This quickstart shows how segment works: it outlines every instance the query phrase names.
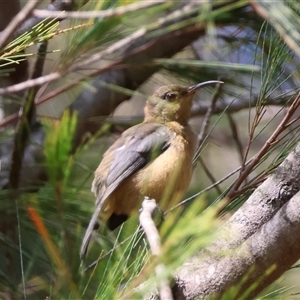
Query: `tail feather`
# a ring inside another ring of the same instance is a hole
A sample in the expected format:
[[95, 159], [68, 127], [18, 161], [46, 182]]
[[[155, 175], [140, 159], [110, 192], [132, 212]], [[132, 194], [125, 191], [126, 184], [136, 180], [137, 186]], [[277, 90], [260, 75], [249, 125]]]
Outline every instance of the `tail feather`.
[[81, 260], [85, 260], [85, 259], [88, 249], [92, 236], [94, 229], [97, 228], [98, 218], [102, 208], [102, 206], [100, 202], [96, 207], [89, 224], [87, 228], [81, 245], [80, 252], [80, 256]]

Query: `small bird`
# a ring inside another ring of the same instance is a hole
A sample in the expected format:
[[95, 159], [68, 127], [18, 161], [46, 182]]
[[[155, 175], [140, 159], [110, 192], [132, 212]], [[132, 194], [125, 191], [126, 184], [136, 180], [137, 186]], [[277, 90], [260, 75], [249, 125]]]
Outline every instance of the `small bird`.
[[145, 116], [143, 122], [130, 128], [123, 133], [104, 154], [103, 158], [96, 171], [92, 186], [92, 191], [95, 195], [96, 199], [95, 209], [83, 239], [80, 251], [80, 257], [84, 261], [93, 230], [98, 228], [98, 218], [104, 221], [110, 230], [113, 230], [122, 224], [133, 212], [138, 210], [142, 199], [147, 196], [156, 200], [163, 211], [179, 202], [188, 188], [192, 174], [192, 164], [196, 143], [196, 137], [188, 123], [190, 116], [193, 96], [198, 89], [209, 85], [223, 83], [222, 81], [213, 80], [190, 86], [167, 85], [159, 88], [153, 95], [148, 98], [144, 111]]

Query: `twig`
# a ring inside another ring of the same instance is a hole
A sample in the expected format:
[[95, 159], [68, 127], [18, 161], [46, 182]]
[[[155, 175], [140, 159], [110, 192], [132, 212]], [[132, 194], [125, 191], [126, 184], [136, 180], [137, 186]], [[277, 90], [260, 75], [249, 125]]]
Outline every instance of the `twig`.
[[0, 39], [0, 49], [2, 49], [7, 42], [11, 37], [16, 30], [20, 25], [22, 23], [25, 21], [39, 3], [43, 1], [40, 0], [30, 0], [32, 1], [28, 1], [21, 11], [15, 16], [5, 29], [1, 32]]
[[232, 137], [236, 145], [238, 154], [239, 154], [241, 161], [242, 164], [243, 160], [243, 148], [242, 143], [239, 136], [237, 126], [235, 121], [229, 112], [226, 113], [229, 123], [232, 134]]
[[[139, 217], [140, 223], [144, 230], [151, 249], [152, 255], [157, 258], [159, 258], [161, 254], [161, 242], [159, 234], [152, 217], [154, 213], [157, 208], [156, 201], [152, 199], [145, 197], [142, 204], [142, 208]], [[169, 280], [165, 278], [166, 274], [166, 270], [165, 266], [160, 262], [155, 268], [156, 274], [159, 280], [159, 287], [160, 299], [168, 299], [172, 300], [173, 298]]]
[[203, 120], [199, 135], [198, 136], [198, 147], [194, 157], [193, 162], [194, 163], [196, 162], [200, 154], [201, 148], [202, 150], [202, 145], [206, 137], [206, 132], [209, 125], [209, 120], [212, 114], [214, 108], [216, 103], [220, 96], [221, 90], [221, 85], [219, 82], [216, 86], [215, 91], [212, 98], [210, 105], [207, 110]]
[[[260, 184], [270, 175], [272, 171], [278, 167], [280, 163], [278, 160], [277, 162], [272, 165], [272, 167], [265, 170], [256, 178], [251, 182], [250, 183], [245, 185], [238, 190], [235, 195], [235, 198], [240, 196], [241, 195], [242, 195], [247, 191], [253, 188], [258, 186]], [[292, 134], [293, 129], [292, 131], [288, 131], [285, 135], [275, 141], [272, 145], [273, 146], [276, 144], [278, 144], [288, 135]], [[288, 127], [300, 119], [300, 116], [299, 116], [294, 119], [286, 124], [285, 127], [286, 128]], [[298, 141], [298, 138], [294, 139]], [[288, 139], [291, 140], [291, 138]], [[290, 141], [291, 143], [293, 142], [291, 141]]]
[[[9, 174], [9, 181], [8, 186], [13, 190], [17, 190], [19, 183], [20, 171], [22, 166], [24, 151], [26, 147], [30, 133], [30, 127], [32, 123], [34, 117], [35, 111], [34, 99], [37, 91], [37, 87], [36, 87], [29, 90], [26, 97], [25, 102], [21, 110], [21, 114], [18, 125], [17, 125], [12, 154], [11, 159], [11, 166]], [[32, 77], [35, 78], [41, 76], [46, 56], [47, 42], [42, 42], [39, 48], [38, 57], [34, 69]]]
[[[164, 213], [166, 214], [183, 205], [199, 196], [204, 193], [210, 190], [225, 181], [229, 178], [235, 174], [240, 171], [241, 167], [242, 166], [240, 166], [213, 184], [204, 189], [190, 197], [182, 201]], [[252, 158], [245, 164], [247, 165], [251, 162], [253, 158]]]
[[[89, 64], [93, 64], [98, 60], [104, 59], [106, 55], [110, 54], [125, 47], [126, 43], [129, 43], [138, 38], [141, 38], [145, 33], [144, 29], [140, 29], [133, 34], [121, 40], [114, 44], [97, 54], [71, 67], [62, 74], [58, 72], [54, 72], [44, 76], [38, 77], [40, 78], [30, 80], [4, 88], [0, 88], [0, 95], [2, 95], [21, 91], [35, 86], [44, 84], [49, 83], [56, 80], [60, 78], [64, 75], [86, 68]], [[137, 54], [137, 52], [146, 50], [144, 45], [136, 49], [125, 56], [120, 60], [114, 62], [108, 66], [99, 70], [94, 71], [87, 75], [75, 80], [68, 84], [63, 87], [59, 88], [59, 92], [62, 92], [77, 84], [82, 81], [86, 80], [87, 77], [92, 77], [103, 73], [109, 69], [113, 69], [114, 66], [118, 66], [121, 62], [130, 57]], [[119, 66], [119, 68], [123, 68], [126, 66]]]
[[[246, 192], [256, 188], [263, 182], [265, 181], [268, 175], [269, 174], [263, 174], [253, 181], [254, 182], [249, 183], [238, 190], [238, 191], [235, 196], [236, 197], [241, 196], [239, 195], [244, 195]], [[275, 169], [276, 167], [272, 168]]]
[[228, 192], [227, 196], [231, 201], [235, 196], [236, 194], [238, 189], [250, 173], [253, 168], [257, 163], [269, 149], [269, 148], [273, 146], [276, 141], [278, 136], [286, 129], [288, 124], [290, 124], [289, 120], [292, 116], [300, 104], [300, 92], [292, 104], [289, 108], [285, 116], [276, 129], [257, 154], [252, 160], [244, 169], [240, 174], [239, 177], [233, 185], [229, 192]]
[[142, 9], [149, 8], [156, 5], [161, 4], [166, 2], [164, 1], [149, 1], [145, 2], [141, 2], [133, 3], [128, 5], [110, 9], [97, 11], [76, 11], [72, 12], [60, 11], [55, 11], [41, 10], [37, 9], [33, 11], [33, 15], [40, 18], [66, 18], [87, 19], [100, 18], [116, 16], [120, 16], [127, 13], [136, 11]]
[[[231, 98], [225, 99], [222, 101], [218, 101], [215, 106], [213, 110], [213, 114], [218, 114], [224, 112], [224, 109], [227, 108], [227, 112], [237, 112], [243, 109], [251, 107], [256, 107], [259, 100], [259, 95], [255, 95], [249, 99], [249, 97], [241, 97], [233, 99]], [[264, 106], [270, 105], [281, 106], [286, 105], [291, 102], [295, 99], [299, 91], [297, 90], [293, 95], [289, 94], [282, 96], [281, 95], [278, 101], [278, 97], [269, 97], [264, 100]], [[211, 104], [202, 103], [198, 106], [196, 102], [192, 109], [192, 116], [204, 115], [208, 109]]]
[[[213, 185], [216, 181], [216, 180], [213, 175], [210, 171], [208, 167], [206, 165], [201, 157], [199, 157], [199, 161], [204, 171], [209, 179], [210, 179]], [[221, 189], [220, 189], [219, 185], [216, 185], [215, 188], [219, 195], [223, 194], [222, 193]]]
[[0, 128], [3, 127], [4, 127], [13, 122], [14, 120], [15, 122], [18, 118], [19, 114], [18, 112], [11, 114], [4, 118], [0, 121]]
[[98, 263], [113, 252], [128, 241], [135, 235], [140, 234], [138, 233], [143, 233], [143, 229], [139, 226], [136, 231], [132, 234], [116, 245], [112, 246], [114, 247], [112, 248], [102, 255], [102, 253], [101, 253], [99, 258], [93, 262], [84, 269], [84, 272], [86, 272], [91, 269], [95, 267]]
[[38, 86], [42, 85], [49, 82], [56, 80], [62, 77], [62, 75], [58, 72], [54, 72], [47, 75], [45, 75], [35, 79], [31, 79], [24, 82], [22, 82], [18, 84], [12, 85], [8, 87], [4, 88], [0, 88], [0, 95], [8, 94], [17, 92]]
[[108, 47], [104, 50], [94, 55], [89, 58], [70, 67], [69, 72], [75, 72], [80, 70], [85, 69], [89, 66], [105, 58], [106, 55], [111, 55], [117, 51], [123, 49], [134, 42], [135, 41], [145, 35], [147, 32], [145, 28], [141, 28], [128, 36], [122, 39]]
[[[128, 36], [113, 44], [109, 47], [103, 51], [83, 61], [73, 65], [68, 71], [78, 71], [87, 67], [95, 63], [104, 58], [105, 55], [111, 55], [121, 50], [128, 49], [129, 45], [131, 45], [139, 39], [149, 33], [168, 25], [171, 21], [175, 22], [181, 16], [177, 14], [181, 12], [188, 9], [192, 9], [195, 4], [191, 5], [192, 4], [188, 4], [181, 9], [175, 11], [164, 18], [159, 19], [156, 23], [145, 26], [139, 29]], [[142, 50], [145, 47], [149, 47], [149, 42], [142, 45]], [[141, 47], [136, 47], [139, 48]]]
[[221, 86], [222, 86], [219, 82], [216, 86], [215, 91], [212, 98], [211, 103], [204, 117], [199, 135], [198, 136], [198, 146], [200, 147], [204, 140], [207, 129], [209, 125], [209, 120], [212, 114], [213, 109], [215, 106], [216, 101], [219, 99], [221, 92]]
[[264, 106], [262, 106], [258, 98], [258, 104], [256, 107], [256, 114], [255, 114], [253, 122], [252, 122], [250, 130], [247, 144], [245, 148], [244, 154], [242, 155], [241, 172], [240, 170], [241, 174], [243, 172], [245, 167], [245, 163], [247, 160], [248, 155], [254, 138], [255, 131], [261, 120], [265, 112], [265, 110], [263, 110]]

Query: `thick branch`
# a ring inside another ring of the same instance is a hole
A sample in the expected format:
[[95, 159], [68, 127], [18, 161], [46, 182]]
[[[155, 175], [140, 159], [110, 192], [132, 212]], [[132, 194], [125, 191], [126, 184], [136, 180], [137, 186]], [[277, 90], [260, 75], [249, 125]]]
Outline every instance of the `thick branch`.
[[191, 258], [177, 271], [176, 283], [174, 289], [178, 299], [204, 299], [213, 295], [219, 300], [222, 294], [232, 286], [238, 286], [243, 280], [243, 284], [237, 292], [235, 299], [240, 299], [242, 294], [255, 282], [259, 283], [246, 299], [251, 299], [281, 275], [300, 258], [300, 237], [298, 233], [300, 229], [300, 143], [290, 154], [267, 180], [260, 186], [255, 191], [241, 208], [224, 224], [220, 228], [218, 236], [212, 246]]
[[[278, 278], [300, 258], [300, 238], [299, 234], [300, 226], [300, 194], [299, 192], [287, 203], [265, 224], [243, 244], [233, 251], [229, 251], [210, 254], [209, 256], [195, 256], [184, 264], [177, 274], [176, 283], [176, 288], [179, 295], [184, 294], [183, 298], [176, 299], [205, 299], [212, 296], [216, 299], [221, 299], [225, 292], [231, 287], [235, 286], [236, 290], [236, 296], [231, 295], [231, 299], [252, 299]], [[252, 292], [247, 293], [251, 288], [254, 283]]]

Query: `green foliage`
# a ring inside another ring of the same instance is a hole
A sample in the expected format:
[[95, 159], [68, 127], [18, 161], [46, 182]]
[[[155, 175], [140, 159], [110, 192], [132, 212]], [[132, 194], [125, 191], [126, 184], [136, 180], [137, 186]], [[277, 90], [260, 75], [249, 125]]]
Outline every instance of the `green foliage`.
[[73, 146], [72, 143], [76, 128], [77, 114], [75, 113], [71, 115], [69, 111], [65, 111], [60, 121], [55, 121], [43, 120], [46, 136], [44, 144], [45, 151], [46, 165], [48, 175], [49, 179], [49, 182], [53, 184], [57, 182], [64, 181], [68, 179], [70, 174], [70, 166], [72, 163], [72, 156], [69, 156]]
[[[161, 279], [154, 276], [154, 267], [163, 261], [168, 271], [163, 276], [170, 278], [172, 273], [188, 258], [207, 246], [213, 239], [217, 224], [216, 217], [219, 207], [213, 206], [206, 210], [206, 199], [210, 198], [212, 203], [217, 203], [230, 188], [232, 182], [226, 183], [220, 195], [212, 194], [199, 198], [193, 191], [193, 202], [188, 208], [180, 207], [171, 211], [160, 228], [164, 250], [159, 258], [153, 259], [149, 253], [147, 242], [141, 231], [137, 229], [138, 220], [134, 216], [117, 232], [97, 236], [88, 256], [89, 262], [99, 259], [96, 265], [84, 272], [84, 266], [80, 265], [78, 252], [83, 233], [94, 207], [94, 197], [89, 190], [92, 174], [106, 146], [102, 140], [97, 142], [93, 139], [74, 153], [73, 143], [77, 128], [77, 114], [66, 111], [59, 121], [42, 120], [45, 131], [44, 154], [48, 179], [43, 187], [37, 191], [19, 196], [16, 202], [10, 200], [7, 191], [0, 191], [0, 211], [6, 221], [1, 226], [0, 240], [3, 246], [0, 252], [0, 260], [4, 266], [0, 270], [0, 292], [7, 291], [22, 297], [43, 299], [47, 296], [58, 299], [108, 299], [141, 297], [150, 291]], [[262, 137], [264, 141], [281, 110], [276, 111], [267, 121], [262, 121], [267, 106], [273, 97], [287, 108], [291, 101], [284, 89], [275, 95], [287, 83], [294, 89], [291, 99], [299, 89], [295, 83], [299, 78], [299, 68], [295, 67], [297, 60], [290, 50], [290, 46], [285, 37], [294, 43], [292, 49], [298, 51], [299, 39], [297, 34], [299, 9], [297, 2], [261, 3], [269, 8], [270, 15], [280, 18], [285, 10], [289, 22], [275, 22], [271, 18], [271, 26], [247, 14], [244, 7], [249, 1], [229, 1], [227, 5], [213, 10], [214, 2], [206, 3], [201, 15], [174, 24], [171, 20], [169, 25], [161, 29], [159, 16], [164, 14], [171, 6], [170, 2], [158, 7], [107, 18], [100, 18], [86, 22], [76, 21], [71, 23], [65, 38], [66, 46], [59, 58], [59, 66], [62, 71], [72, 67], [74, 63], [99, 52], [122, 39], [141, 27], [145, 29], [145, 38], [158, 37], [175, 29], [183, 29], [188, 23], [210, 28], [209, 43], [204, 43], [203, 50], [214, 52], [214, 47], [225, 47], [216, 60], [158, 59], [149, 63], [160, 66], [183, 81], [188, 80], [195, 82], [221, 77], [226, 81], [223, 91], [225, 97], [232, 96], [233, 100], [214, 121], [205, 141], [209, 141], [209, 137], [214, 130], [226, 124], [227, 109], [244, 94], [241, 88], [249, 89], [253, 95], [258, 95], [257, 107], [253, 110], [249, 109], [247, 129], [249, 148]], [[251, 172], [247, 182], [248, 187], [226, 209], [233, 210], [243, 203], [253, 190], [287, 155], [299, 139], [299, 125], [285, 131], [263, 156]], [[18, 54], [33, 44], [53, 38], [65, 31], [58, 31], [57, 22], [45, 20], [9, 44], [0, 54], [1, 65], [9, 65], [35, 53]], [[232, 63], [228, 57], [237, 50], [242, 51], [243, 47], [252, 52], [254, 60], [250, 63]], [[93, 10], [120, 6], [124, 1], [99, 1], [90, 3], [88, 8]], [[111, 84], [103, 83], [106, 87], [132, 96], [133, 91]], [[13, 239], [6, 230], [6, 224], [16, 224], [16, 235], [21, 239]], [[12, 134], [8, 130], [0, 134], [0, 143], [4, 143]], [[6, 249], [14, 256], [15, 266], [9, 266]], [[236, 296], [240, 285], [228, 291], [227, 296]], [[202, 194], [202, 180], [197, 177], [197, 193]], [[200, 144], [196, 155], [205, 155], [205, 148]], [[238, 36], [245, 27], [252, 29], [245, 32], [252, 37]], [[108, 132], [110, 125], [100, 128], [99, 135]], [[237, 26], [236, 31], [225, 32], [229, 26]], [[252, 90], [258, 82], [261, 86], [258, 93]], [[92, 159], [91, 151], [95, 156], [95, 162], [86, 161]], [[285, 38], [278, 34], [284, 28]], [[212, 45], [221, 39], [224, 44]], [[114, 53], [113, 60], [118, 60], [118, 53]], [[246, 152], [245, 161], [252, 156]], [[248, 80], [242, 81], [243, 76], [248, 76]], [[224, 31], [220, 33], [220, 27], [225, 27]], [[14, 274], [10, 276], [9, 270]]]
[[57, 34], [57, 28], [59, 23], [55, 20], [48, 21], [47, 19], [34, 26], [27, 32], [21, 35], [11, 42], [0, 51], [0, 62], [2, 67], [19, 62], [20, 62], [31, 56], [36, 55], [33, 53], [24, 53], [23, 51], [29, 47], [33, 45], [50, 39]]

